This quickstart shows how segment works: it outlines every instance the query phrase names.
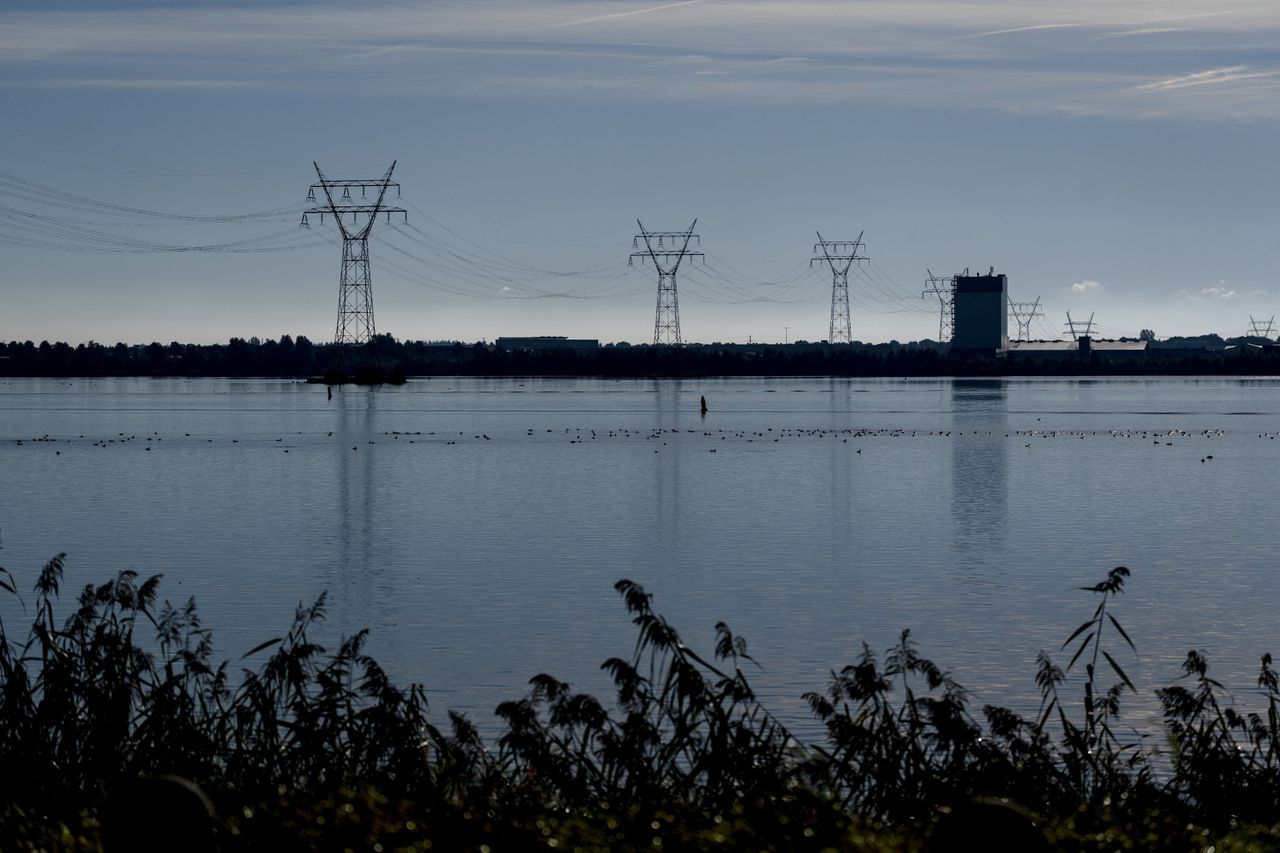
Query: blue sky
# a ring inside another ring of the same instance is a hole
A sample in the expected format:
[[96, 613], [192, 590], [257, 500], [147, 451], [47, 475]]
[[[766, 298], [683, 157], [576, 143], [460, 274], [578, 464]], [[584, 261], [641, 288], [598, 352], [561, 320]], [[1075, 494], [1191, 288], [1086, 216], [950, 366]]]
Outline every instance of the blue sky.
[[[339, 252], [330, 230], [295, 231], [316, 160], [331, 177], [376, 177], [395, 159], [411, 227], [374, 229], [374, 288], [379, 330], [413, 340], [549, 333], [643, 342], [653, 336], [653, 271], [626, 267], [637, 217], [654, 230], [684, 229], [696, 216], [708, 264], [680, 276], [682, 326], [689, 341], [819, 339], [826, 337], [831, 280], [807, 266], [815, 235], [846, 240], [863, 231], [873, 263], [850, 283], [855, 338], [908, 340], [937, 335], [936, 308], [918, 298], [927, 269], [946, 274], [992, 266], [1009, 275], [1012, 297], [1045, 305], [1044, 335], [1092, 312], [1108, 334], [1243, 333], [1250, 316], [1266, 319], [1280, 308], [1277, 131], [1280, 127], [1280, 8], [1273, 2], [869, 2], [509, 0], [338, 3], [19, 2], [0, 10], [0, 169], [1, 339], [220, 341], [234, 335], [332, 337]], [[135, 209], [202, 215], [271, 212], [256, 219], [222, 224], [145, 216], [78, 201], [51, 207], [45, 188]], [[273, 252], [156, 251], [156, 246], [214, 246], [268, 235]], [[76, 228], [127, 236], [111, 252]]]

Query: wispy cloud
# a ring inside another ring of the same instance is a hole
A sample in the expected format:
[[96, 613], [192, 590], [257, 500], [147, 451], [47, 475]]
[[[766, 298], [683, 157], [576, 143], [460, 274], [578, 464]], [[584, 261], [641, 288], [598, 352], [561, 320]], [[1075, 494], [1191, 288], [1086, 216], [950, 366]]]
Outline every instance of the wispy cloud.
[[697, 5], [708, 1], [706, 0], [677, 0], [677, 2], [671, 2], [650, 7], [605, 14], [568, 21], [560, 26], [564, 27], [570, 27], [648, 14], [678, 7]]
[[744, 69], [761, 69], [770, 66], [805, 63], [810, 60], [806, 57], [798, 57], [788, 56], [738, 62], [719, 62], [706, 57], [697, 58], [710, 67], [705, 67], [693, 72], [698, 75], [723, 75]]
[[1243, 294], [1224, 280], [1219, 280], [1216, 284], [1206, 287], [1194, 292], [1184, 289], [1177, 291], [1178, 295], [1184, 297], [1190, 302], [1199, 303], [1210, 303], [1234, 300], [1242, 296], [1249, 297], [1265, 295], [1265, 291], [1254, 289]]
[[1251, 79], [1280, 76], [1280, 70], [1255, 70], [1245, 65], [1226, 66], [1190, 73], [1155, 82], [1132, 87], [1137, 91], [1166, 91], [1206, 85], [1226, 83]]
[[1075, 22], [1071, 23], [1052, 23], [1032, 25], [993, 30], [973, 34], [971, 38], [985, 38], [994, 36], [1037, 31], [1098, 26], [1098, 24], [1085, 22]]
[[[1228, 10], [1215, 8], [1215, 0], [1165, 0], [1158, 16], [1109, 0], [1084, 0], [1051, 6], [1002, 0], [960, 4], [949, 0], [735, 0], [731, 3], [706, 0], [469, 0], [465, 3], [412, 0], [368, 0], [358, 9], [331, 3], [180, 4], [162, 8], [120, 0], [122, 5], [94, 6], [71, 14], [52, 7], [0, 13], [0, 78], [9, 86], [84, 85], [78, 81], [190, 80], [176, 85], [230, 85], [234, 81], [297, 91], [379, 91], [391, 94], [542, 93], [641, 98], [815, 100], [1126, 117], [1171, 115], [1200, 120], [1280, 117], [1280, 99], [1260, 88], [1279, 72], [1267, 33], [1280, 30], [1280, 7], [1272, 0], [1236, 0]], [[705, 57], [693, 74], [678, 58]], [[1217, 97], [1230, 84], [1235, 98]]]
[[407, 53], [413, 53], [425, 50], [424, 46], [408, 44], [394, 44], [345, 55], [339, 58], [347, 61], [356, 60], [366, 60]]
[[1071, 293], [1090, 293], [1102, 290], [1102, 285], [1098, 280], [1087, 279], [1079, 282], [1073, 283], [1070, 287]]
[[1102, 34], [1097, 38], [1106, 39], [1124, 38], [1148, 35], [1155, 35], [1188, 31], [1190, 27], [1174, 26], [1154, 26], [1152, 27], [1144, 27]]
[[1235, 298], [1237, 295], [1237, 291], [1233, 289], [1224, 281], [1219, 281], [1213, 286], [1201, 289], [1199, 293], [1201, 297], [1226, 300]]
[[41, 88], [64, 88], [142, 90], [205, 90], [261, 88], [265, 85], [257, 81], [238, 79], [183, 78], [97, 78], [52, 77], [18, 82], [13, 80], [0, 82], [0, 87], [11, 88], [18, 86]]

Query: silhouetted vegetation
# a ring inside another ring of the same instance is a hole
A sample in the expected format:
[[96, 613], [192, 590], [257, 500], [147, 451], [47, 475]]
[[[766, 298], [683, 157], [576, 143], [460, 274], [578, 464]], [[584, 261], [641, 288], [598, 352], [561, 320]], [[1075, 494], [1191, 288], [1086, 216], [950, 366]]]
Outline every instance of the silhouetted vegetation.
[[[82, 591], [66, 619], [55, 616], [64, 567], [61, 554], [39, 572], [26, 638], [0, 633], [0, 841], [2, 848], [97, 849], [102, 837], [135, 843], [153, 827], [181, 833], [171, 849], [352, 849], [529, 849], [892, 849], [978, 849], [1004, 842], [1022, 849], [1259, 849], [1280, 842], [1280, 688], [1268, 654], [1258, 680], [1265, 708], [1250, 714], [1230, 707], [1201, 652], [1189, 652], [1182, 681], [1156, 691], [1164, 709], [1168, 749], [1151, 753], [1118, 726], [1124, 695], [1137, 692], [1115, 655], [1133, 644], [1112, 610], [1130, 572], [1118, 567], [1092, 588], [1098, 607], [1063, 646], [1065, 669], [1042, 651], [1035, 676], [1042, 702], [1032, 719], [991, 704], [975, 710], [965, 689], [915, 647], [906, 631], [882, 659], [868, 647], [806, 701], [827, 732], [822, 743], [801, 743], [757, 699], [747, 676], [754, 663], [743, 638], [716, 624], [712, 655], [697, 654], [653, 607], [652, 597], [629, 580], [616, 584], [638, 633], [632, 654], [603, 662], [617, 693], [607, 704], [545, 673], [532, 678], [528, 695], [497, 707], [503, 731], [488, 745], [465, 717], [449, 713], [444, 729], [432, 723], [422, 687], [398, 688], [363, 650], [364, 631], [327, 651], [308, 636], [324, 612], [324, 598], [298, 610], [288, 632], [247, 652], [257, 667], [214, 661], [211, 634], [200, 622], [195, 604], [158, 603], [159, 577], [142, 580], [130, 572]], [[26, 605], [11, 574], [0, 569], [0, 586]]]
[[[64, 343], [0, 342], [0, 376], [95, 377], [99, 376], [268, 377], [347, 377], [370, 382], [406, 376], [595, 376], [615, 378], [662, 376], [834, 376], [867, 377], [1066, 375], [1272, 375], [1280, 368], [1280, 350], [1243, 347], [1234, 351], [1154, 350], [1146, 354], [1022, 355], [1014, 359], [947, 352], [935, 342], [836, 345], [800, 342], [788, 345], [696, 344], [679, 347], [613, 344], [594, 350], [556, 349], [509, 351], [492, 345], [398, 341], [384, 334], [361, 348], [349, 348], [341, 365], [335, 346], [283, 335], [278, 341], [232, 338], [227, 344], [201, 345], [180, 343], [106, 346], [92, 342], [74, 347]], [[1169, 340], [1175, 342], [1224, 344], [1216, 335]], [[1230, 344], [1260, 343], [1261, 338], [1225, 341]]]

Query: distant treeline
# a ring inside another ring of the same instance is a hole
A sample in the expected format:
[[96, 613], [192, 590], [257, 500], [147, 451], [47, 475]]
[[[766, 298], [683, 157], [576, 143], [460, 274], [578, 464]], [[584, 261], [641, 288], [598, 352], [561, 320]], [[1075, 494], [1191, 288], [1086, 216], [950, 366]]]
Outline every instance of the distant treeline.
[[[483, 342], [471, 344], [400, 341], [383, 334], [366, 346], [347, 350], [347, 364], [352, 370], [364, 366], [407, 375], [517, 375], [635, 377], [664, 376], [857, 376], [1169, 375], [1260, 375], [1280, 372], [1280, 358], [1271, 350], [1243, 348], [1229, 353], [1172, 351], [1166, 356], [1156, 352], [1006, 358], [950, 353], [933, 340], [905, 343], [831, 345], [822, 343], [768, 344], [694, 344], [681, 347], [611, 344], [595, 349], [545, 349], [512, 352]], [[314, 343], [304, 336], [283, 336], [278, 340], [232, 338], [227, 344], [84, 344], [16, 342], [0, 343], [0, 376], [156, 376], [317, 377], [339, 364], [335, 345]]]

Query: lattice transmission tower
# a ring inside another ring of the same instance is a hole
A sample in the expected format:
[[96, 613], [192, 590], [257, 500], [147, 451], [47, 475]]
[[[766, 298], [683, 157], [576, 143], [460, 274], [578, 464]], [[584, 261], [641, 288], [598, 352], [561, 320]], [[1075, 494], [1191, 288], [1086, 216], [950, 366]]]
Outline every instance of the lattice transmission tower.
[[1261, 337], [1269, 340], [1273, 338], [1275, 334], [1275, 315], [1265, 322], [1256, 320], [1250, 314], [1250, 335], [1254, 337]]
[[863, 231], [855, 241], [827, 241], [822, 238], [820, 232], [816, 232], [819, 241], [814, 245], [813, 256], [810, 261], [810, 268], [815, 263], [825, 263], [831, 271], [833, 280], [828, 342], [832, 344], [839, 343], [852, 343], [851, 324], [848, 291], [848, 272], [854, 262], [869, 260], [868, 256], [859, 252], [866, 247], [862, 241]]
[[1068, 310], [1066, 326], [1073, 339], [1078, 340], [1082, 337], [1090, 337], [1094, 323], [1094, 313], [1091, 313], [1090, 317], [1087, 321], [1073, 320]]
[[931, 295], [937, 298], [940, 304], [939, 337], [939, 343], [949, 343], [953, 335], [954, 325], [955, 277], [947, 277], [937, 276], [927, 269], [928, 277], [925, 282], [925, 288], [922, 292], [922, 298], [926, 298]]
[[[640, 250], [631, 254], [628, 263], [632, 266], [638, 258], [643, 264], [647, 258], [654, 264], [659, 276], [654, 331], [654, 345], [679, 345], [683, 343], [680, 324], [676, 274], [683, 260], [689, 258], [691, 263], [699, 259], [706, 260], [703, 252], [689, 249], [690, 241], [700, 245], [700, 237], [693, 233], [697, 218], [685, 232], [654, 232], [646, 230], [641, 222], [637, 219], [640, 232], [633, 240], [633, 248]], [[645, 248], [640, 249], [641, 240]]]
[[1018, 341], [1029, 341], [1031, 337], [1031, 325], [1035, 318], [1045, 316], [1040, 309], [1040, 296], [1032, 303], [1017, 303], [1009, 299], [1008, 304], [1009, 312], [1018, 327]]
[[[310, 228], [308, 216], [319, 215], [323, 224], [326, 215], [331, 215], [343, 238], [338, 308], [335, 338], [339, 361], [345, 361], [347, 348], [369, 343], [376, 336], [370, 274], [369, 236], [378, 214], [385, 214], [389, 223], [391, 214], [403, 215], [407, 223], [407, 211], [403, 208], [386, 204], [388, 191], [393, 188], [399, 199], [400, 185], [390, 180], [396, 164], [394, 160], [382, 178], [367, 180], [333, 180], [326, 178], [318, 165], [313, 162], [319, 181], [310, 187], [307, 200], [316, 205], [303, 212], [302, 226]], [[353, 198], [352, 190], [359, 190], [359, 200]], [[317, 190], [324, 196], [322, 200], [317, 195]]]

